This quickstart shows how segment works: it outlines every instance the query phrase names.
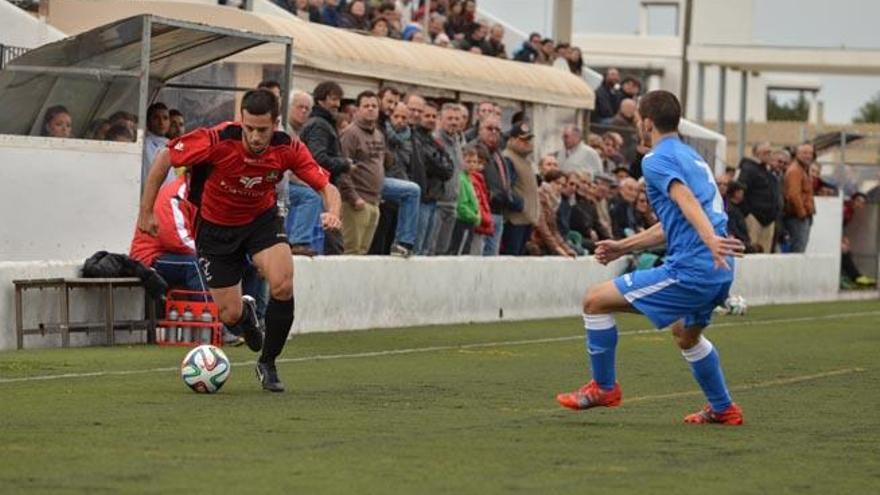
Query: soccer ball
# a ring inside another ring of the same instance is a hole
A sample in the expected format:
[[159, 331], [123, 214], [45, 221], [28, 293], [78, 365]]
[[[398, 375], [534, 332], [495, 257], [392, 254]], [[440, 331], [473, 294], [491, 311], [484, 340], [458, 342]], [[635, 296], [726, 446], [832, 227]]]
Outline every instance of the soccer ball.
[[725, 302], [724, 307], [725, 313], [729, 315], [742, 316], [746, 314], [748, 310], [748, 306], [744, 297], [740, 295], [731, 295]]
[[184, 358], [181, 364], [181, 376], [185, 384], [198, 393], [215, 393], [220, 389], [229, 377], [231, 367], [229, 359], [221, 349], [211, 345], [201, 345], [191, 350]]

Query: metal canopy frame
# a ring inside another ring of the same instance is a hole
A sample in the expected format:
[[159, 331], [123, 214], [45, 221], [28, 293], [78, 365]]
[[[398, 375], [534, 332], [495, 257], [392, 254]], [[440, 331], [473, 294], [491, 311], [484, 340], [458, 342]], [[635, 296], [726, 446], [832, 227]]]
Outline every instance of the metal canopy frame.
[[[156, 85], [150, 95], [152, 43], [153, 25], [160, 25], [206, 33], [215, 35], [257, 41], [253, 45], [234, 50], [214, 59], [210, 59], [188, 70], [202, 67], [266, 43], [277, 43], [285, 45], [285, 68], [281, 78], [282, 94], [281, 117], [283, 122], [287, 121], [289, 95], [292, 81], [293, 39], [289, 37], [238, 30], [185, 21], [149, 14], [142, 14], [107, 24], [112, 25], [130, 21], [136, 18], [142, 18], [140, 66], [138, 70], [125, 70], [101, 67], [91, 68], [17, 64], [14, 60], [3, 69], [12, 72], [43, 74], [102, 80], [117, 77], [139, 79], [138, 120], [138, 137], [144, 137], [146, 130], [146, 110], [151, 101], [163, 86], [182, 86], [152, 78]], [[228, 87], [203, 84], [198, 88], [204, 90], [228, 90]]]

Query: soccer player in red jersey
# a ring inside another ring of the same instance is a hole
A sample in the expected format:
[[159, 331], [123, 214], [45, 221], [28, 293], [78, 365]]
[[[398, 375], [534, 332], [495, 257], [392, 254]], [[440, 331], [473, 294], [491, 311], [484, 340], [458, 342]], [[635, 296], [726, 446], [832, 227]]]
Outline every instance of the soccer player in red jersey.
[[[329, 183], [329, 174], [317, 164], [304, 144], [283, 132], [274, 131], [279, 107], [278, 98], [266, 89], [246, 92], [241, 102], [241, 121], [224, 123], [212, 128], [201, 128], [173, 140], [156, 157], [144, 187], [137, 227], [156, 236], [157, 223], [153, 213], [155, 198], [170, 167], [191, 167], [190, 200], [199, 205], [196, 246], [200, 264], [205, 274], [213, 299], [218, 306], [220, 319], [232, 333], [243, 336], [252, 350], [261, 352], [256, 368], [257, 376], [265, 390], [282, 393], [284, 386], [277, 374], [275, 360], [282, 351], [294, 319], [293, 264], [282, 221], [276, 210], [275, 184], [284, 179], [284, 171], [290, 170], [322, 196], [326, 211], [321, 217], [324, 229], [339, 229], [340, 196], [337, 189]], [[246, 256], [250, 256], [270, 288], [270, 297], [265, 316], [265, 340], [252, 298], [242, 295], [241, 282]]]

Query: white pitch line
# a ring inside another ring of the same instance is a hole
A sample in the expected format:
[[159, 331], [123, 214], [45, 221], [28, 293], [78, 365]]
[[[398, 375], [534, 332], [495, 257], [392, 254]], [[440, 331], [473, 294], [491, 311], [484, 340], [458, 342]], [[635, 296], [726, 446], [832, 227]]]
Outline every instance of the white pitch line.
[[[786, 378], [777, 379], [730, 387], [730, 392], [736, 392], [780, 386], [789, 385], [804, 382], [817, 380], [836, 376], [845, 375], [867, 371], [866, 368], [854, 367], [807, 375], [803, 375]], [[670, 399], [693, 396], [703, 396], [702, 390], [692, 390], [689, 391], [665, 394], [640, 396], [625, 400], [623, 404], [635, 402], [649, 401]]]
[[[583, 334], [573, 336], [464, 344], [397, 349], [345, 354], [318, 355], [278, 359], [277, 363], [293, 363], [379, 357], [460, 350], [553, 343], [584, 339]], [[13, 378], [0, 378], [0, 384], [107, 376], [126, 376], [177, 371], [179, 367], [156, 368], [137, 370], [103, 371], [32, 376]], [[786, 318], [722, 323], [712, 325], [710, 328], [720, 328], [757, 325], [771, 325], [796, 322], [835, 319], [847, 317], [872, 316], [880, 315], [880, 311], [840, 313], [809, 317]], [[650, 328], [619, 332], [619, 335], [624, 336], [655, 333], [659, 330]], [[252, 366], [257, 362], [251, 360], [232, 363], [232, 367]]]
[[[867, 369], [859, 367], [848, 368], [807, 375], [802, 375], [759, 382], [735, 386], [728, 388], [732, 392], [740, 392], [758, 389], [789, 385], [849, 374], [865, 372]], [[663, 394], [639, 396], [628, 398], [624, 396], [620, 407], [625, 407], [630, 404], [640, 402], [655, 401], [696, 396], [704, 396], [703, 391], [694, 389], [686, 391]], [[542, 409], [536, 412], [545, 413], [572, 413], [560, 407], [554, 408]]]

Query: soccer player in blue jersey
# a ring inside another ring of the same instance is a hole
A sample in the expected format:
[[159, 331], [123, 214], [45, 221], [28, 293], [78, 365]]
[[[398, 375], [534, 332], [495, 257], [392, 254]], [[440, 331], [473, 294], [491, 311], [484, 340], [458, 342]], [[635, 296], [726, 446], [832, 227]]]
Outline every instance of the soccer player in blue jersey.
[[702, 334], [711, 319], [714, 308], [726, 300], [733, 278], [733, 256], [741, 256], [745, 246], [726, 235], [727, 220], [722, 199], [709, 166], [693, 149], [678, 139], [677, 130], [681, 116], [681, 104], [671, 92], [654, 90], [640, 99], [641, 131], [652, 137], [653, 149], [642, 161], [648, 197], [660, 220], [658, 224], [636, 235], [621, 240], [599, 241], [595, 255], [603, 265], [630, 252], [641, 250], [667, 242], [667, 256], [664, 265], [654, 269], [626, 274], [615, 279], [592, 287], [587, 291], [583, 303], [586, 343], [593, 379], [574, 392], [557, 394], [557, 400], [562, 406], [577, 410], [621, 405], [621, 388], [615, 377], [615, 353], [618, 336], [613, 312], [637, 312], [646, 315], [659, 330], [671, 325], [676, 342], [708, 401], [703, 409], [684, 418], [685, 423], [741, 425], [743, 421], [742, 411], [732, 400], [726, 385], [717, 350]]

